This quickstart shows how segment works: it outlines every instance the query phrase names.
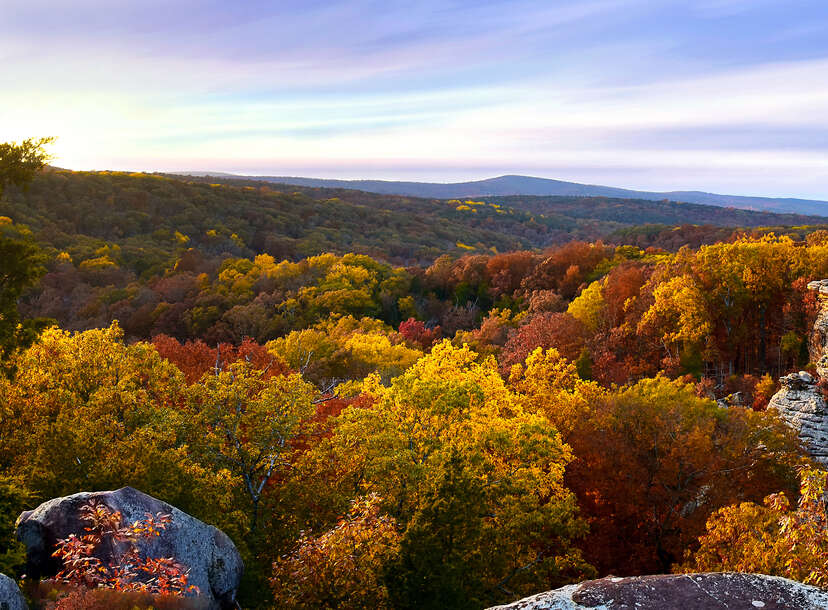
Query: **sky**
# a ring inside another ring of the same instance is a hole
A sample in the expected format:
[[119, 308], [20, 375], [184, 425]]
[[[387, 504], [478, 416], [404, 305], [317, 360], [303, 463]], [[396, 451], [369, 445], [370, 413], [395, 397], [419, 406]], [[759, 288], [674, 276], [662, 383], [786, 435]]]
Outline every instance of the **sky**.
[[0, 0], [0, 142], [54, 134], [55, 165], [75, 169], [154, 171], [204, 170], [249, 174], [451, 182], [519, 174], [647, 190], [701, 190], [722, 193], [828, 199], [828, 3], [824, 0], [352, 0], [347, 2], [211, 0]]

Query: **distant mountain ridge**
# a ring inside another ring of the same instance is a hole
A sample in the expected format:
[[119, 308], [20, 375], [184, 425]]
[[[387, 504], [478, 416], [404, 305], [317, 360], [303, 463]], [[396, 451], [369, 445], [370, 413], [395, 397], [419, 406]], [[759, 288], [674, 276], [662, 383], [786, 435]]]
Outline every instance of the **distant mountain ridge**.
[[344, 188], [376, 193], [440, 199], [517, 195], [538, 196], [562, 196], [605, 197], [659, 201], [666, 200], [771, 212], [817, 215], [828, 215], [828, 201], [800, 199], [726, 195], [696, 191], [677, 191], [661, 192], [643, 191], [518, 175], [507, 175], [476, 181], [453, 183], [440, 183], [370, 180], [344, 180], [283, 176], [245, 176], [228, 174], [220, 172], [181, 172], [180, 175], [234, 177], [317, 188]]

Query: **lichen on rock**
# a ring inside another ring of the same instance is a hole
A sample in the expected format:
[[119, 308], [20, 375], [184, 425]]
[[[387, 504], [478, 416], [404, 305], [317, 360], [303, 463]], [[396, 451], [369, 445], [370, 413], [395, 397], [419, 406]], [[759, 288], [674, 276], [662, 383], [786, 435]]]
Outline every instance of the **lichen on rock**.
[[529, 597], [507, 605], [495, 607], [489, 610], [656, 610], [675, 609], [690, 610], [763, 608], [767, 610], [797, 609], [802, 610], [823, 610], [828, 607], [828, 591], [783, 578], [757, 574], [725, 573], [672, 574], [622, 578], [609, 577], [568, 586]]

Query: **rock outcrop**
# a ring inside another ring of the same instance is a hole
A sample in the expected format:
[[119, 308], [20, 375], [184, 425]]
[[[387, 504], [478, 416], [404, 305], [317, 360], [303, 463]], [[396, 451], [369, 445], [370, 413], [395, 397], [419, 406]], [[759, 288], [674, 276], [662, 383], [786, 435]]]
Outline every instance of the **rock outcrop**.
[[[17, 522], [17, 537], [27, 547], [27, 576], [37, 578], [54, 575], [59, 568], [51, 554], [58, 539], [66, 538], [71, 533], [82, 533], [86, 523], [81, 519], [80, 508], [91, 500], [103, 503], [112, 511], [120, 511], [124, 521], [129, 523], [146, 518], [147, 514], [163, 513], [172, 515], [172, 520], [160, 536], [138, 540], [139, 552], [148, 557], [170, 557], [189, 568], [189, 583], [198, 587], [201, 597], [214, 609], [235, 608], [237, 591], [243, 570], [243, 562], [233, 542], [221, 531], [200, 521], [170, 505], [128, 486], [115, 491], [85, 492], [50, 500], [33, 510], [22, 513]], [[118, 556], [100, 556], [104, 562], [118, 562]], [[119, 551], [112, 549], [113, 554]]]
[[793, 428], [797, 431], [800, 438], [805, 444], [810, 455], [824, 465], [828, 465], [828, 405], [817, 385], [816, 379], [806, 372], [801, 371], [781, 378], [782, 387], [769, 401], [768, 407], [776, 409], [781, 417]]
[[15, 581], [3, 574], [0, 574], [0, 610], [27, 610], [28, 607]]
[[668, 609], [697, 610], [728, 609], [733, 610], [750, 610], [761, 608], [768, 610], [823, 610], [828, 608], [828, 591], [783, 578], [754, 574], [724, 573], [700, 573], [699, 574], [661, 575], [623, 578], [609, 577], [568, 586], [526, 598], [511, 604], [495, 607], [499, 610], [664, 610]]
[[[806, 372], [801, 371], [781, 378], [781, 389], [769, 401], [768, 407], [776, 409], [780, 415], [791, 427], [795, 429], [812, 457], [824, 465], [828, 465], [828, 404], [818, 386], [818, 380]], [[816, 363], [817, 372], [820, 377], [828, 377], [828, 280], [809, 282], [808, 288], [817, 292], [821, 306], [809, 338], [809, 354], [812, 362]]]
[[816, 291], [820, 302], [821, 306], [810, 335], [808, 344], [810, 360], [816, 364], [817, 373], [821, 377], [825, 377], [828, 373], [828, 279], [809, 282], [807, 286], [810, 290]]

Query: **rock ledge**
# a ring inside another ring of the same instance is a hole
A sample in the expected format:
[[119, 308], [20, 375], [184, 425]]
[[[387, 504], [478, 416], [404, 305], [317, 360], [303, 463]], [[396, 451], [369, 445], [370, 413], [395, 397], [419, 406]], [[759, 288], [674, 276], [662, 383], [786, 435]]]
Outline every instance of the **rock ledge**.
[[529, 597], [508, 605], [500, 606], [489, 610], [662, 610], [668, 609], [699, 610], [727, 609], [736, 610], [762, 608], [766, 610], [823, 610], [828, 607], [828, 592], [791, 580], [767, 575], [731, 573], [726, 572], [671, 575], [660, 575], [620, 578], [609, 577], [568, 586]]

